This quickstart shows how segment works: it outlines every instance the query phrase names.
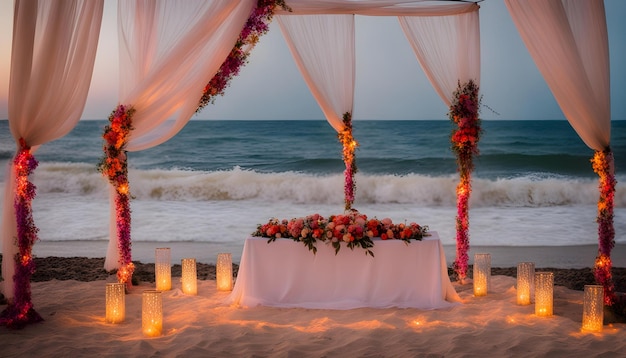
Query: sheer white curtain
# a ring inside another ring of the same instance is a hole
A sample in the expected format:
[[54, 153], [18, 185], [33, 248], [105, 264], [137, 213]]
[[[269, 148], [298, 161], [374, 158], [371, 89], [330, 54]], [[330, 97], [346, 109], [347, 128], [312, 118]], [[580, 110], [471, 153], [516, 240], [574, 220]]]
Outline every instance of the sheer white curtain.
[[480, 46], [479, 13], [477, 6], [472, 11], [459, 14], [443, 16], [402, 16], [398, 18], [404, 32], [416, 55], [421, 66], [435, 90], [447, 106], [451, 105], [453, 94], [457, 89], [459, 81], [463, 84], [471, 79], [480, 86]]
[[354, 93], [355, 75], [354, 15], [318, 15], [282, 16], [276, 17], [295, 61], [305, 81], [328, 121], [337, 132], [341, 131], [344, 127], [342, 118], [344, 113], [348, 112], [352, 113]]
[[[15, 4], [8, 106], [8, 116], [11, 133], [17, 144], [21, 137], [34, 150], [41, 145], [64, 136], [77, 124], [83, 111], [91, 80], [103, 10], [103, 0], [82, 0], [50, 1], [16, 0]], [[1, 232], [3, 260], [2, 264], [3, 292], [9, 298], [13, 297], [14, 255], [19, 251], [14, 241], [17, 234], [13, 201], [15, 192], [14, 171], [11, 164], [6, 173]]]
[[[215, 74], [233, 47], [256, 1], [252, 0], [241, 1], [169, 0], [138, 0], [134, 1], [120, 0], [118, 4], [118, 23], [120, 50], [120, 104], [134, 107], [133, 125], [135, 129], [131, 132], [127, 150], [131, 152], [147, 149], [167, 141], [182, 129], [196, 111], [204, 87]], [[113, 213], [110, 224], [110, 240], [104, 269], [110, 270], [118, 267], [118, 253], [115, 217]], [[112, 211], [115, 205], [112, 195], [111, 200]]]
[[581, 138], [589, 147], [597, 151], [605, 150], [610, 145], [610, 87], [608, 41], [604, 5], [602, 0], [579, 1], [575, 0], [549, 1], [506, 0], [506, 4], [515, 24], [535, 63], [546, 81], [565, 116]]

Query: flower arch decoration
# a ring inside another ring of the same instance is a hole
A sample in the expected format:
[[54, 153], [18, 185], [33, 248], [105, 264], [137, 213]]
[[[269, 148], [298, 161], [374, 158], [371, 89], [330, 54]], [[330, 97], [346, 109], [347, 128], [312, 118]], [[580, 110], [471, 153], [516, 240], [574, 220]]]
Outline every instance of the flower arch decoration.
[[15, 276], [13, 277], [14, 287], [14, 299], [0, 315], [0, 324], [12, 328], [21, 328], [30, 323], [41, 322], [43, 318], [33, 308], [30, 279], [35, 270], [35, 266], [32, 254], [32, 247], [38, 239], [38, 229], [34, 222], [32, 208], [32, 201], [36, 195], [36, 186], [29, 180], [29, 176], [38, 167], [38, 162], [32, 154], [31, 147], [20, 137], [19, 142], [19, 149], [14, 159], [13, 166], [14, 170], [16, 187], [14, 199], [14, 205], [17, 229], [17, 243], [19, 251], [14, 257], [16, 268]]
[[224, 95], [226, 89], [233, 78], [239, 74], [240, 70], [248, 61], [249, 54], [258, 42], [261, 36], [267, 33], [277, 7], [280, 7], [287, 11], [290, 11], [284, 0], [258, 0], [257, 5], [252, 11], [243, 28], [233, 48], [221, 66], [216, 74], [205, 87], [196, 112], [198, 112], [209, 104], [214, 102], [217, 95]]
[[119, 283], [125, 283], [128, 288], [132, 283], [131, 279], [134, 269], [131, 252], [131, 223], [130, 196], [128, 175], [127, 158], [125, 149], [128, 142], [128, 137], [132, 129], [132, 117], [135, 110], [131, 107], [120, 105], [109, 116], [110, 124], [105, 127], [103, 137], [105, 141], [103, 149], [105, 153], [98, 166], [99, 171], [106, 176], [116, 192], [115, 201], [118, 242], [120, 255], [117, 276]]
[[604, 151], [596, 151], [591, 161], [594, 172], [599, 175], [599, 185], [600, 197], [598, 203], [598, 212], [597, 216], [598, 230], [599, 250], [594, 267], [594, 275], [596, 280], [604, 289], [604, 301], [605, 305], [610, 306], [615, 302], [616, 294], [611, 272], [612, 266], [610, 255], [611, 251], [615, 244], [614, 238], [615, 234], [613, 222], [614, 214], [614, 198], [616, 182], [612, 167], [613, 159], [613, 153], [609, 147]]
[[342, 155], [345, 166], [344, 175], [344, 193], [345, 211], [351, 211], [355, 198], [356, 185], [355, 176], [357, 169], [355, 158], [355, 153], [358, 143], [354, 138], [352, 132], [352, 119], [350, 111], [343, 114], [343, 121], [344, 127], [337, 135], [339, 140], [342, 144]]
[[478, 110], [480, 106], [479, 87], [472, 79], [462, 85], [459, 80], [458, 87], [454, 94], [454, 100], [450, 107], [449, 117], [458, 128], [451, 133], [452, 150], [456, 156], [460, 180], [456, 188], [457, 200], [456, 233], [457, 248], [455, 261], [453, 265], [459, 281], [464, 283], [467, 277], [469, 242], [469, 202], [471, 191], [471, 174], [474, 168], [473, 156], [479, 154], [478, 144], [482, 131], [478, 114]]

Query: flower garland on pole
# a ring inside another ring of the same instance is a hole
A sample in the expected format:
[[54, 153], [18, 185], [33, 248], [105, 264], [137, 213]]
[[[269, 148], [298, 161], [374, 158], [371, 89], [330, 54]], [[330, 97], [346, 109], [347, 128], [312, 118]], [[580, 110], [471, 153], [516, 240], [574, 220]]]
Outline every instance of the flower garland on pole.
[[205, 87], [196, 112], [198, 112], [210, 103], [214, 103], [216, 95], [223, 95], [231, 80], [238, 75], [240, 70], [248, 61], [249, 54], [258, 42], [260, 37], [269, 31], [269, 25], [274, 15], [276, 8], [279, 7], [287, 11], [292, 11], [286, 4], [284, 0], [258, 0], [257, 5], [252, 11], [244, 26], [233, 48], [215, 75]]
[[479, 87], [472, 79], [462, 85], [459, 81], [458, 87], [454, 94], [454, 100], [450, 107], [449, 118], [459, 127], [451, 135], [452, 150], [456, 154], [460, 180], [456, 188], [457, 200], [456, 233], [457, 248], [455, 261], [453, 265], [459, 281], [464, 284], [467, 276], [469, 243], [469, 202], [471, 191], [471, 174], [474, 168], [473, 156], [479, 154], [478, 145], [481, 132], [480, 121], [477, 113], [480, 106]]
[[610, 256], [611, 251], [615, 244], [614, 238], [615, 234], [613, 222], [614, 214], [614, 198], [616, 182], [613, 169], [614, 158], [611, 149], [608, 148], [604, 151], [596, 151], [591, 161], [594, 172], [599, 175], [599, 187], [600, 195], [598, 203], [598, 213], [597, 217], [598, 229], [599, 250], [598, 255], [595, 261], [594, 274], [596, 280], [604, 289], [604, 301], [605, 305], [610, 306], [614, 303], [616, 298], [614, 285], [611, 272], [612, 264]]
[[34, 309], [32, 301], [30, 279], [35, 270], [35, 266], [32, 254], [32, 247], [38, 239], [38, 229], [35, 225], [32, 213], [32, 201], [36, 194], [36, 186], [29, 180], [29, 176], [37, 168], [38, 162], [31, 153], [30, 147], [23, 138], [19, 138], [19, 144], [20, 148], [14, 159], [15, 181], [16, 187], [15, 191], [14, 204], [16, 219], [18, 252], [14, 257], [16, 269], [13, 279], [14, 283], [14, 299], [0, 315], [0, 325], [18, 329], [28, 324], [42, 321], [43, 319]]
[[355, 159], [355, 151], [358, 146], [358, 142], [353, 138], [352, 129], [352, 120], [350, 111], [343, 114], [343, 121], [344, 127], [338, 134], [338, 138], [342, 145], [342, 155], [345, 166], [344, 175], [344, 193], [345, 211], [349, 211], [352, 209], [352, 205], [355, 199], [356, 182], [354, 177], [357, 171]]
[[113, 186], [116, 192], [115, 202], [118, 245], [120, 253], [119, 262], [120, 266], [117, 272], [117, 278], [120, 283], [125, 283], [128, 289], [132, 284], [132, 276], [134, 269], [131, 253], [131, 237], [130, 233], [131, 225], [130, 195], [129, 190], [127, 160], [125, 148], [128, 142], [128, 136], [132, 128], [132, 117], [135, 110], [131, 107], [120, 105], [109, 116], [110, 125], [105, 126], [103, 137], [105, 143], [103, 147], [104, 155], [98, 166], [98, 170], [105, 175]]

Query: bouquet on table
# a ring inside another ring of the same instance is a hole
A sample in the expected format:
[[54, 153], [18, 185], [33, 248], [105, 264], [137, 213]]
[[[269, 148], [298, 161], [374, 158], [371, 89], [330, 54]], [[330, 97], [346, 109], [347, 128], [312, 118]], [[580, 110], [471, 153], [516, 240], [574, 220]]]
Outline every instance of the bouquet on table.
[[333, 245], [336, 255], [341, 247], [341, 242], [345, 242], [349, 248], [360, 247], [365, 250], [366, 255], [374, 256], [370, 249], [374, 246], [372, 238], [379, 237], [384, 240], [393, 239], [404, 240], [407, 244], [412, 240], [421, 240], [424, 236], [428, 236], [428, 226], [421, 226], [413, 222], [409, 224], [394, 224], [390, 218], [379, 220], [375, 218], [370, 219], [354, 209], [343, 214], [333, 215], [328, 218], [315, 214], [304, 217], [280, 220], [275, 218], [270, 219], [267, 223], [259, 225], [252, 236], [269, 238], [268, 243], [272, 242], [278, 238], [284, 238], [303, 243], [314, 255], [317, 251], [316, 242], [320, 241]]

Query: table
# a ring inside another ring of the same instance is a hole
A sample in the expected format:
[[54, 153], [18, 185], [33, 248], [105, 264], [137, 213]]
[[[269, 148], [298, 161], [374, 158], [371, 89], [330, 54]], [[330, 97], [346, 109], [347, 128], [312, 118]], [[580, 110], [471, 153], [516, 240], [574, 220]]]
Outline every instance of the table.
[[336, 256], [333, 246], [317, 242], [317, 253], [313, 254], [302, 243], [287, 239], [278, 239], [270, 244], [266, 238], [253, 237], [246, 239], [234, 288], [226, 300], [230, 304], [247, 307], [259, 305], [279, 307], [295, 307], [319, 309], [350, 309], [363, 307], [382, 308], [394, 307], [405, 308], [435, 309], [448, 307], [461, 301], [449, 279], [443, 248], [436, 231], [421, 241], [383, 240], [374, 238], [373, 257], [365, 254], [363, 249], [356, 247], [352, 250], [344, 244]]

